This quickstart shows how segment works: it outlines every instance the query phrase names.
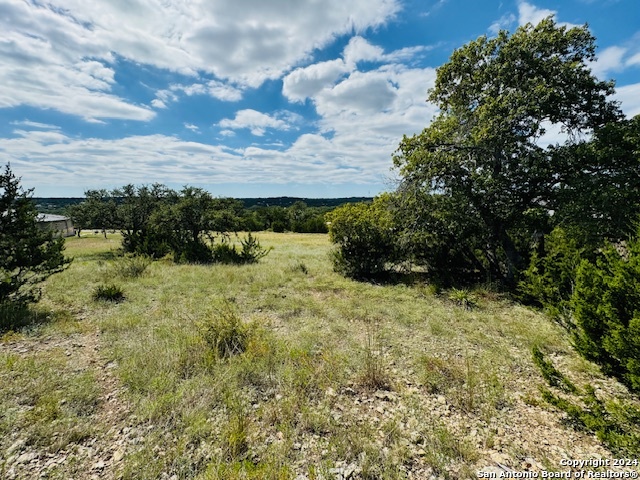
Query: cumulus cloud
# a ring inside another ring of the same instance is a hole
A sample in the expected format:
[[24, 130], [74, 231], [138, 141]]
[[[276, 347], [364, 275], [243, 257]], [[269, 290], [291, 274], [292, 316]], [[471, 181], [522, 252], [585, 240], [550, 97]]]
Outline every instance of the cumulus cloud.
[[245, 109], [237, 112], [234, 119], [224, 119], [218, 123], [218, 126], [227, 129], [241, 129], [246, 128], [250, 130], [253, 135], [259, 136], [263, 136], [268, 128], [279, 130], [290, 130], [290, 125], [283, 120], [257, 111], [252, 109]]
[[558, 11], [535, 7], [536, 6], [525, 1], [521, 1], [518, 5], [518, 11], [519, 15], [518, 20], [519, 25], [524, 25], [528, 23], [535, 25], [544, 19], [549, 16], [555, 17]]
[[621, 102], [621, 106], [626, 116], [630, 118], [640, 114], [640, 83], [636, 83], [616, 88], [616, 93], [614, 96], [615, 99]]
[[617, 46], [613, 46], [605, 49], [599, 53], [596, 61], [590, 63], [591, 70], [596, 76], [605, 80], [610, 73], [619, 71], [624, 68], [624, 57], [627, 52], [627, 48]]
[[[360, 36], [353, 36], [342, 52], [342, 58], [316, 63], [308, 66], [296, 69], [287, 75], [283, 80], [283, 93], [290, 101], [301, 102], [318, 94], [324, 89], [333, 87], [340, 79], [344, 79], [345, 75], [356, 72], [359, 63], [363, 61], [392, 64], [413, 59], [419, 54], [431, 48], [427, 46], [408, 47], [388, 53], [378, 46], [372, 44]], [[383, 98], [379, 101], [384, 102], [389, 93], [380, 82], [377, 87], [382, 89]]]
[[[550, 16], [555, 18], [557, 15], [557, 11], [538, 7], [525, 1], [520, 1], [518, 4], [518, 22], [520, 26], [528, 24], [536, 25], [544, 19]], [[559, 25], [571, 28], [578, 25], [565, 22], [558, 22]]]
[[342, 76], [346, 73], [352, 70], [342, 59], [337, 59], [311, 65], [303, 68], [298, 68], [285, 77], [283, 81], [283, 93], [289, 100], [296, 101], [302, 101], [313, 96], [319, 92], [324, 88], [333, 84]]
[[[155, 114], [153, 110], [111, 93], [116, 78], [114, 68], [119, 58], [193, 76], [212, 76], [216, 79], [202, 84], [205, 93], [222, 100], [235, 101], [241, 98], [241, 87], [256, 87], [267, 79], [277, 78], [316, 49], [328, 44], [338, 35], [383, 25], [399, 10], [398, 0], [328, 0], [324, 2], [279, 0], [271, 2], [259, 0], [240, 0], [232, 2], [185, 2], [177, 0], [133, 0], [129, 2], [69, 0], [51, 0], [47, 2], [4, 2], [0, 2], [0, 28], [3, 33], [0, 50], [3, 60], [0, 70], [0, 108], [22, 105], [54, 109], [93, 121], [111, 118], [149, 121]], [[167, 100], [159, 97], [151, 105], [156, 108], [167, 106]]]
[[381, 47], [371, 44], [367, 40], [360, 36], [353, 36], [350, 40], [343, 52], [344, 61], [348, 64], [355, 64], [361, 61], [381, 61], [384, 55], [384, 51]]
[[500, 30], [507, 29], [516, 21], [516, 16], [511, 13], [502, 16], [502, 17], [490, 25], [489, 29], [488, 29], [491, 34], [497, 35]]

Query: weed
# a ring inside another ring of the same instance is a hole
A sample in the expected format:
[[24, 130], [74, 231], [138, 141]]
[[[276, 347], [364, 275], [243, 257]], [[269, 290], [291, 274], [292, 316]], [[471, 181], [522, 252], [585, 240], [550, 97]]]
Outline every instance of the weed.
[[120, 261], [116, 262], [114, 268], [117, 275], [123, 278], [137, 278], [143, 275], [146, 270], [152, 262], [152, 258], [147, 255], [138, 255], [126, 254]]
[[468, 310], [474, 309], [477, 305], [477, 300], [476, 296], [472, 294], [469, 290], [465, 289], [452, 288], [448, 295], [449, 300], [455, 303], [455, 304]]
[[229, 302], [225, 302], [215, 315], [211, 316], [202, 323], [201, 332], [204, 339], [209, 346], [219, 358], [227, 358], [245, 351], [250, 336], [249, 327], [244, 324], [234, 308]]
[[310, 272], [307, 266], [304, 262], [300, 261], [299, 261], [291, 267], [291, 271], [296, 272], [300, 272], [306, 275]]
[[380, 334], [380, 322], [377, 320], [369, 320], [366, 324], [366, 334], [363, 363], [363, 368], [360, 377], [360, 381], [361, 385], [368, 389], [375, 390], [391, 390], [391, 380], [387, 372], [383, 361], [382, 350], [382, 346]]
[[245, 403], [237, 394], [237, 392], [228, 392], [225, 396], [225, 401], [228, 414], [228, 421], [222, 432], [222, 444], [227, 460], [234, 461], [241, 461], [245, 459], [247, 455], [249, 447], [247, 438], [249, 425], [249, 415]]
[[95, 288], [92, 296], [94, 300], [99, 301], [120, 302], [124, 300], [125, 298], [122, 288], [114, 284], [100, 284]]
[[504, 388], [498, 377], [482, 367], [478, 359], [473, 359], [467, 355], [463, 358], [455, 356], [442, 358], [433, 356], [423, 355], [418, 359], [418, 363], [421, 381], [430, 394], [443, 394], [448, 398], [451, 404], [462, 411], [470, 413], [482, 409], [489, 412], [505, 404]]
[[424, 451], [423, 457], [425, 461], [433, 470], [436, 475], [441, 476], [447, 479], [451, 477], [447, 467], [450, 465], [457, 465], [474, 462], [478, 457], [478, 453], [474, 447], [465, 440], [456, 435], [452, 434], [444, 424], [435, 424], [426, 431], [422, 447]]

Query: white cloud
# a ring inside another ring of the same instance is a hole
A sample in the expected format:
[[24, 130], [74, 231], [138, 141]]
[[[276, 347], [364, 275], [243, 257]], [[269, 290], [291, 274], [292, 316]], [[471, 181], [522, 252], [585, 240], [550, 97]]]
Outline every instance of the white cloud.
[[[171, 92], [184, 92], [187, 96], [200, 95], [208, 95], [214, 98], [225, 101], [238, 101], [242, 99], [242, 89], [233, 86], [216, 80], [212, 80], [205, 83], [196, 83], [188, 85], [175, 84], [170, 86]], [[177, 94], [172, 97], [174, 101], [178, 99]]]
[[635, 66], [640, 65], [640, 52], [635, 54], [629, 58], [625, 61], [626, 66]]
[[383, 49], [370, 43], [361, 36], [355, 36], [350, 39], [348, 44], [344, 49], [343, 56], [347, 64], [355, 64], [361, 61], [378, 61], [382, 60], [384, 53]]
[[492, 34], [497, 35], [500, 30], [507, 29], [516, 21], [516, 17], [513, 13], [503, 15], [500, 19], [499, 19], [490, 25], [489, 30]]
[[558, 11], [535, 7], [536, 6], [525, 1], [521, 1], [518, 5], [518, 11], [519, 15], [518, 20], [520, 26], [530, 23], [533, 25], [537, 25], [542, 20], [549, 16], [555, 17]]
[[24, 105], [55, 110], [80, 116], [89, 121], [111, 118], [141, 120], [150, 120], [156, 113], [144, 106], [133, 104], [111, 93], [115, 71], [106, 64], [113, 61], [111, 51], [99, 48], [90, 37], [92, 32], [73, 21], [70, 17], [51, 8], [27, 2], [0, 3], [0, 29], [4, 32], [0, 44], [0, 55], [4, 59], [0, 64], [0, 109]]
[[199, 127], [195, 125], [187, 123], [185, 123], [184, 126], [185, 128], [194, 132], [199, 133]]
[[613, 46], [605, 49], [599, 53], [596, 61], [590, 63], [593, 74], [602, 79], [607, 79], [611, 72], [616, 72], [622, 70], [624, 67], [624, 57], [628, 49], [618, 46]]
[[[53, 109], [94, 121], [111, 118], [149, 121], [156, 114], [152, 109], [111, 93], [116, 80], [115, 66], [122, 59], [200, 78], [215, 77], [204, 84], [207, 94], [226, 101], [240, 100], [242, 88], [258, 86], [267, 79], [277, 78], [307, 57], [313, 50], [328, 45], [336, 36], [383, 25], [399, 11], [399, 0], [364, 0], [288, 1], [239, 0], [232, 2], [186, 2], [179, 0], [133, 0], [129, 2], [101, 0], [90, 2], [83, 0], [50, 0], [45, 3], [1, 0], [0, 5], [0, 55], [4, 59], [0, 66], [0, 109], [22, 105]], [[160, 109], [169, 100], [158, 97], [153, 106]]]
[[631, 118], [637, 115], [640, 115], [640, 83], [636, 83], [616, 88], [616, 92], [614, 96], [615, 99], [621, 102], [621, 106], [623, 111], [628, 118]]
[[558, 25], [570, 28], [576, 27], [578, 25], [566, 22], [557, 22], [556, 15], [557, 17], [557, 11], [553, 10], [535, 7], [536, 6], [525, 1], [520, 1], [518, 4], [518, 22], [521, 27], [529, 23], [535, 26], [541, 21], [549, 16], [554, 17]]
[[247, 109], [236, 112], [235, 119], [224, 119], [219, 122], [218, 126], [228, 129], [237, 129], [248, 128], [254, 136], [263, 136], [267, 128], [271, 128], [279, 130], [287, 130], [291, 127], [286, 122], [282, 120], [257, 111], [252, 109]]
[[329, 116], [344, 113], [371, 114], [387, 110], [395, 99], [396, 91], [389, 81], [388, 76], [382, 72], [374, 72], [365, 73], [355, 72], [347, 79], [332, 88], [323, 90], [315, 99], [318, 111], [322, 116]]
[[333, 84], [342, 76], [351, 70], [342, 59], [337, 59], [311, 65], [307, 67], [296, 69], [284, 78], [283, 83], [283, 93], [289, 100], [296, 101], [303, 101], [307, 98], [314, 96], [324, 88]]
[[167, 105], [161, 100], [157, 98], [151, 101], [151, 105], [156, 108], [162, 109], [166, 109], [167, 107]]
[[[353, 36], [342, 52], [343, 59], [337, 59], [321, 62], [294, 70], [283, 79], [283, 94], [291, 101], [301, 102], [318, 94], [324, 89], [334, 85], [347, 74], [356, 72], [358, 62], [366, 61], [380, 63], [394, 63], [411, 60], [420, 53], [431, 48], [427, 46], [408, 47], [385, 54], [383, 49], [378, 46], [373, 45], [361, 36]], [[380, 90], [384, 97], [388, 95], [384, 88]], [[384, 86], [380, 82], [378, 89]], [[380, 102], [385, 102], [383, 97]]]
[[61, 127], [56, 125], [48, 124], [26, 120], [21, 121], [14, 121], [10, 122], [11, 125], [22, 126], [34, 128], [53, 130], [60, 130]]

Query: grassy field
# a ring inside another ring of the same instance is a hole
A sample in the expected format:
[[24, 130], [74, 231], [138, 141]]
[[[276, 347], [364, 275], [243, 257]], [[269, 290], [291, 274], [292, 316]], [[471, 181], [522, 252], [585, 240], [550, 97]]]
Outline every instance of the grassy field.
[[[477, 471], [566, 471], [561, 459], [614, 458], [592, 433], [574, 429], [566, 415], [543, 401], [538, 387], [547, 385], [531, 356], [536, 347], [580, 388], [589, 383], [600, 397], [632, 400], [621, 387], [573, 352], [566, 332], [538, 313], [515, 304], [490, 291], [436, 292], [427, 285], [375, 285], [347, 280], [332, 271], [329, 256], [330, 245], [325, 235], [259, 233], [262, 245], [274, 248], [266, 258], [254, 265], [177, 265], [166, 259], [147, 264], [119, 256], [119, 236], [72, 238], [67, 241], [67, 254], [75, 258], [69, 269], [47, 280], [37, 309], [37, 325], [20, 332], [5, 333], [0, 344], [0, 478], [90, 478], [165, 479], [477, 478]], [[125, 297], [117, 303], [93, 298], [99, 285], [115, 285]]]

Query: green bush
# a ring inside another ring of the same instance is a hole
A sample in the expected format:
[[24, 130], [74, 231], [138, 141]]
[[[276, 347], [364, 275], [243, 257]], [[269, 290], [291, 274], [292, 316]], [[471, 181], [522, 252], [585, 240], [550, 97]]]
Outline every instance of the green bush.
[[337, 208], [327, 216], [330, 223], [330, 240], [338, 246], [333, 252], [333, 259], [334, 268], [337, 272], [352, 278], [363, 279], [371, 279], [384, 274], [387, 270], [389, 263], [395, 259], [395, 252], [393, 230], [393, 221], [387, 197], [382, 196], [374, 199], [373, 203], [348, 204]]
[[249, 233], [246, 237], [240, 240], [241, 248], [240, 250], [234, 245], [228, 242], [219, 243], [212, 247], [211, 252], [212, 261], [227, 264], [242, 264], [255, 263], [267, 255], [272, 250], [263, 248], [256, 237]]
[[571, 307], [571, 298], [574, 289], [576, 272], [581, 260], [584, 250], [580, 248], [578, 242], [564, 229], [558, 227], [545, 237], [541, 237], [539, 246], [532, 254], [528, 268], [522, 274], [522, 278], [518, 287], [520, 299], [526, 302], [542, 307], [554, 318], [568, 317]]
[[102, 284], [97, 286], [93, 293], [93, 299], [97, 301], [122, 302], [125, 298], [122, 288], [114, 284]]
[[572, 298], [576, 326], [575, 343], [577, 350], [585, 357], [601, 365], [605, 373], [616, 376], [635, 391], [640, 391], [640, 241], [632, 240], [628, 244], [608, 245], [594, 263], [584, 259], [577, 270], [576, 283]]

